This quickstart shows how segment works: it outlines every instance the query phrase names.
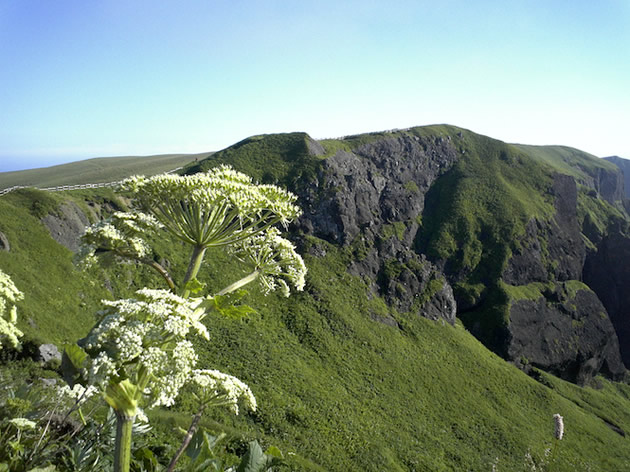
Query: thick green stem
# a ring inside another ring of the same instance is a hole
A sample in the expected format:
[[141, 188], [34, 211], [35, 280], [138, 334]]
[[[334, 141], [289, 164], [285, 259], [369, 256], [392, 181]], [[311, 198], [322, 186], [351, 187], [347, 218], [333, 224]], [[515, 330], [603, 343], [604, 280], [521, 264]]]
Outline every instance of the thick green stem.
[[116, 411], [117, 424], [114, 463], [114, 472], [129, 472], [130, 466], [131, 452], [132, 429], [135, 416], [130, 417]]
[[233, 292], [247, 284], [257, 279], [260, 274], [260, 271], [255, 271], [243, 278], [226, 287], [216, 294], [221, 296]]
[[183, 298], [187, 298], [190, 294], [190, 290], [185, 288], [189, 281], [190, 281], [196, 277], [198, 273], [202, 263], [206, 247], [200, 246], [195, 246], [192, 253], [190, 262], [182, 284], [184, 288]]

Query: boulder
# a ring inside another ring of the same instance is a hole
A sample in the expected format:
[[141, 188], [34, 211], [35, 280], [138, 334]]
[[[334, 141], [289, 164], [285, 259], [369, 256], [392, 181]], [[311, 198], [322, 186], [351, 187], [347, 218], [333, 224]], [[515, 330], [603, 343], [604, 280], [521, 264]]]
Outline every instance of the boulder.
[[43, 344], [38, 347], [36, 355], [36, 360], [45, 363], [56, 360], [61, 361], [62, 356], [56, 345], [52, 344]]

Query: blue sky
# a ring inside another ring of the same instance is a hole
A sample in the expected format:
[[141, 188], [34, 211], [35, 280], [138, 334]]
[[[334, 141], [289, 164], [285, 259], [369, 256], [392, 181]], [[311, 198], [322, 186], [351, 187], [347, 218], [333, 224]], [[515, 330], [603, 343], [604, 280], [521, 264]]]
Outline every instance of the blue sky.
[[616, 154], [630, 159], [630, 2], [626, 0], [420, 1], [267, 0], [143, 1], [0, 0], [0, 171], [46, 166], [91, 157], [219, 150], [253, 134], [304, 131], [317, 138], [437, 123], [450, 123], [509, 142], [570, 145], [600, 156]]

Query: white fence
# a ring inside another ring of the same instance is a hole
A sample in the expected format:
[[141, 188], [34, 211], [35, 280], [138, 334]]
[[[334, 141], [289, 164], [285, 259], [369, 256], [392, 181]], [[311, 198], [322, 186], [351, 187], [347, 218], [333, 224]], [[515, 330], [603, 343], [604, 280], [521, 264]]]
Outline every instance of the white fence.
[[[67, 185], [54, 187], [38, 188], [39, 190], [55, 192], [56, 191], [63, 191], [83, 189], [90, 189], [108, 187], [113, 187], [121, 183], [123, 181], [118, 181], [114, 182], [89, 184]], [[24, 188], [33, 187], [31, 186], [14, 186], [0, 190], [0, 196], [7, 194], [12, 191]], [[165, 173], [168, 174], [178, 171], [184, 167], [179, 167]]]

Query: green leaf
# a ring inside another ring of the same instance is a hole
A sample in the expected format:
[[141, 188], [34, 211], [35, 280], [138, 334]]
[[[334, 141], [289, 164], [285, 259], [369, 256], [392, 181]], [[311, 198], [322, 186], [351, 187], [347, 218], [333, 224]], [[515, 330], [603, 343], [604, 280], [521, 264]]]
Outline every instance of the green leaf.
[[193, 278], [187, 282], [184, 288], [186, 291], [190, 291], [191, 293], [196, 294], [204, 290], [207, 284], [205, 283], [201, 283], [198, 279], [194, 278]]
[[64, 353], [72, 364], [76, 369], [80, 369], [84, 367], [84, 362], [88, 356], [86, 352], [77, 344], [64, 344]]
[[265, 452], [266, 455], [271, 456], [278, 459], [284, 459], [284, 457], [280, 449], [275, 446], [270, 446]]
[[252, 314], [256, 313], [256, 310], [244, 304], [239, 304], [240, 300], [247, 294], [247, 290], [239, 290], [226, 295], [216, 295], [211, 300], [211, 308], [215, 310], [225, 317], [235, 319], [240, 319]]
[[248, 449], [237, 469], [237, 472], [265, 472], [272, 464], [273, 457], [265, 454], [257, 441], [251, 441], [248, 445]]
[[186, 451], [186, 453], [195, 467], [195, 470], [207, 470], [211, 464], [214, 469], [219, 470], [221, 463], [218, 459], [215, 451], [219, 443], [226, 437], [225, 433], [215, 436], [209, 434], [204, 430], [198, 430], [196, 434], [193, 437]]
[[85, 361], [89, 355], [77, 344], [64, 344], [64, 351], [62, 356], [61, 369], [63, 377], [70, 387], [74, 387], [81, 377], [81, 371], [84, 367]]

